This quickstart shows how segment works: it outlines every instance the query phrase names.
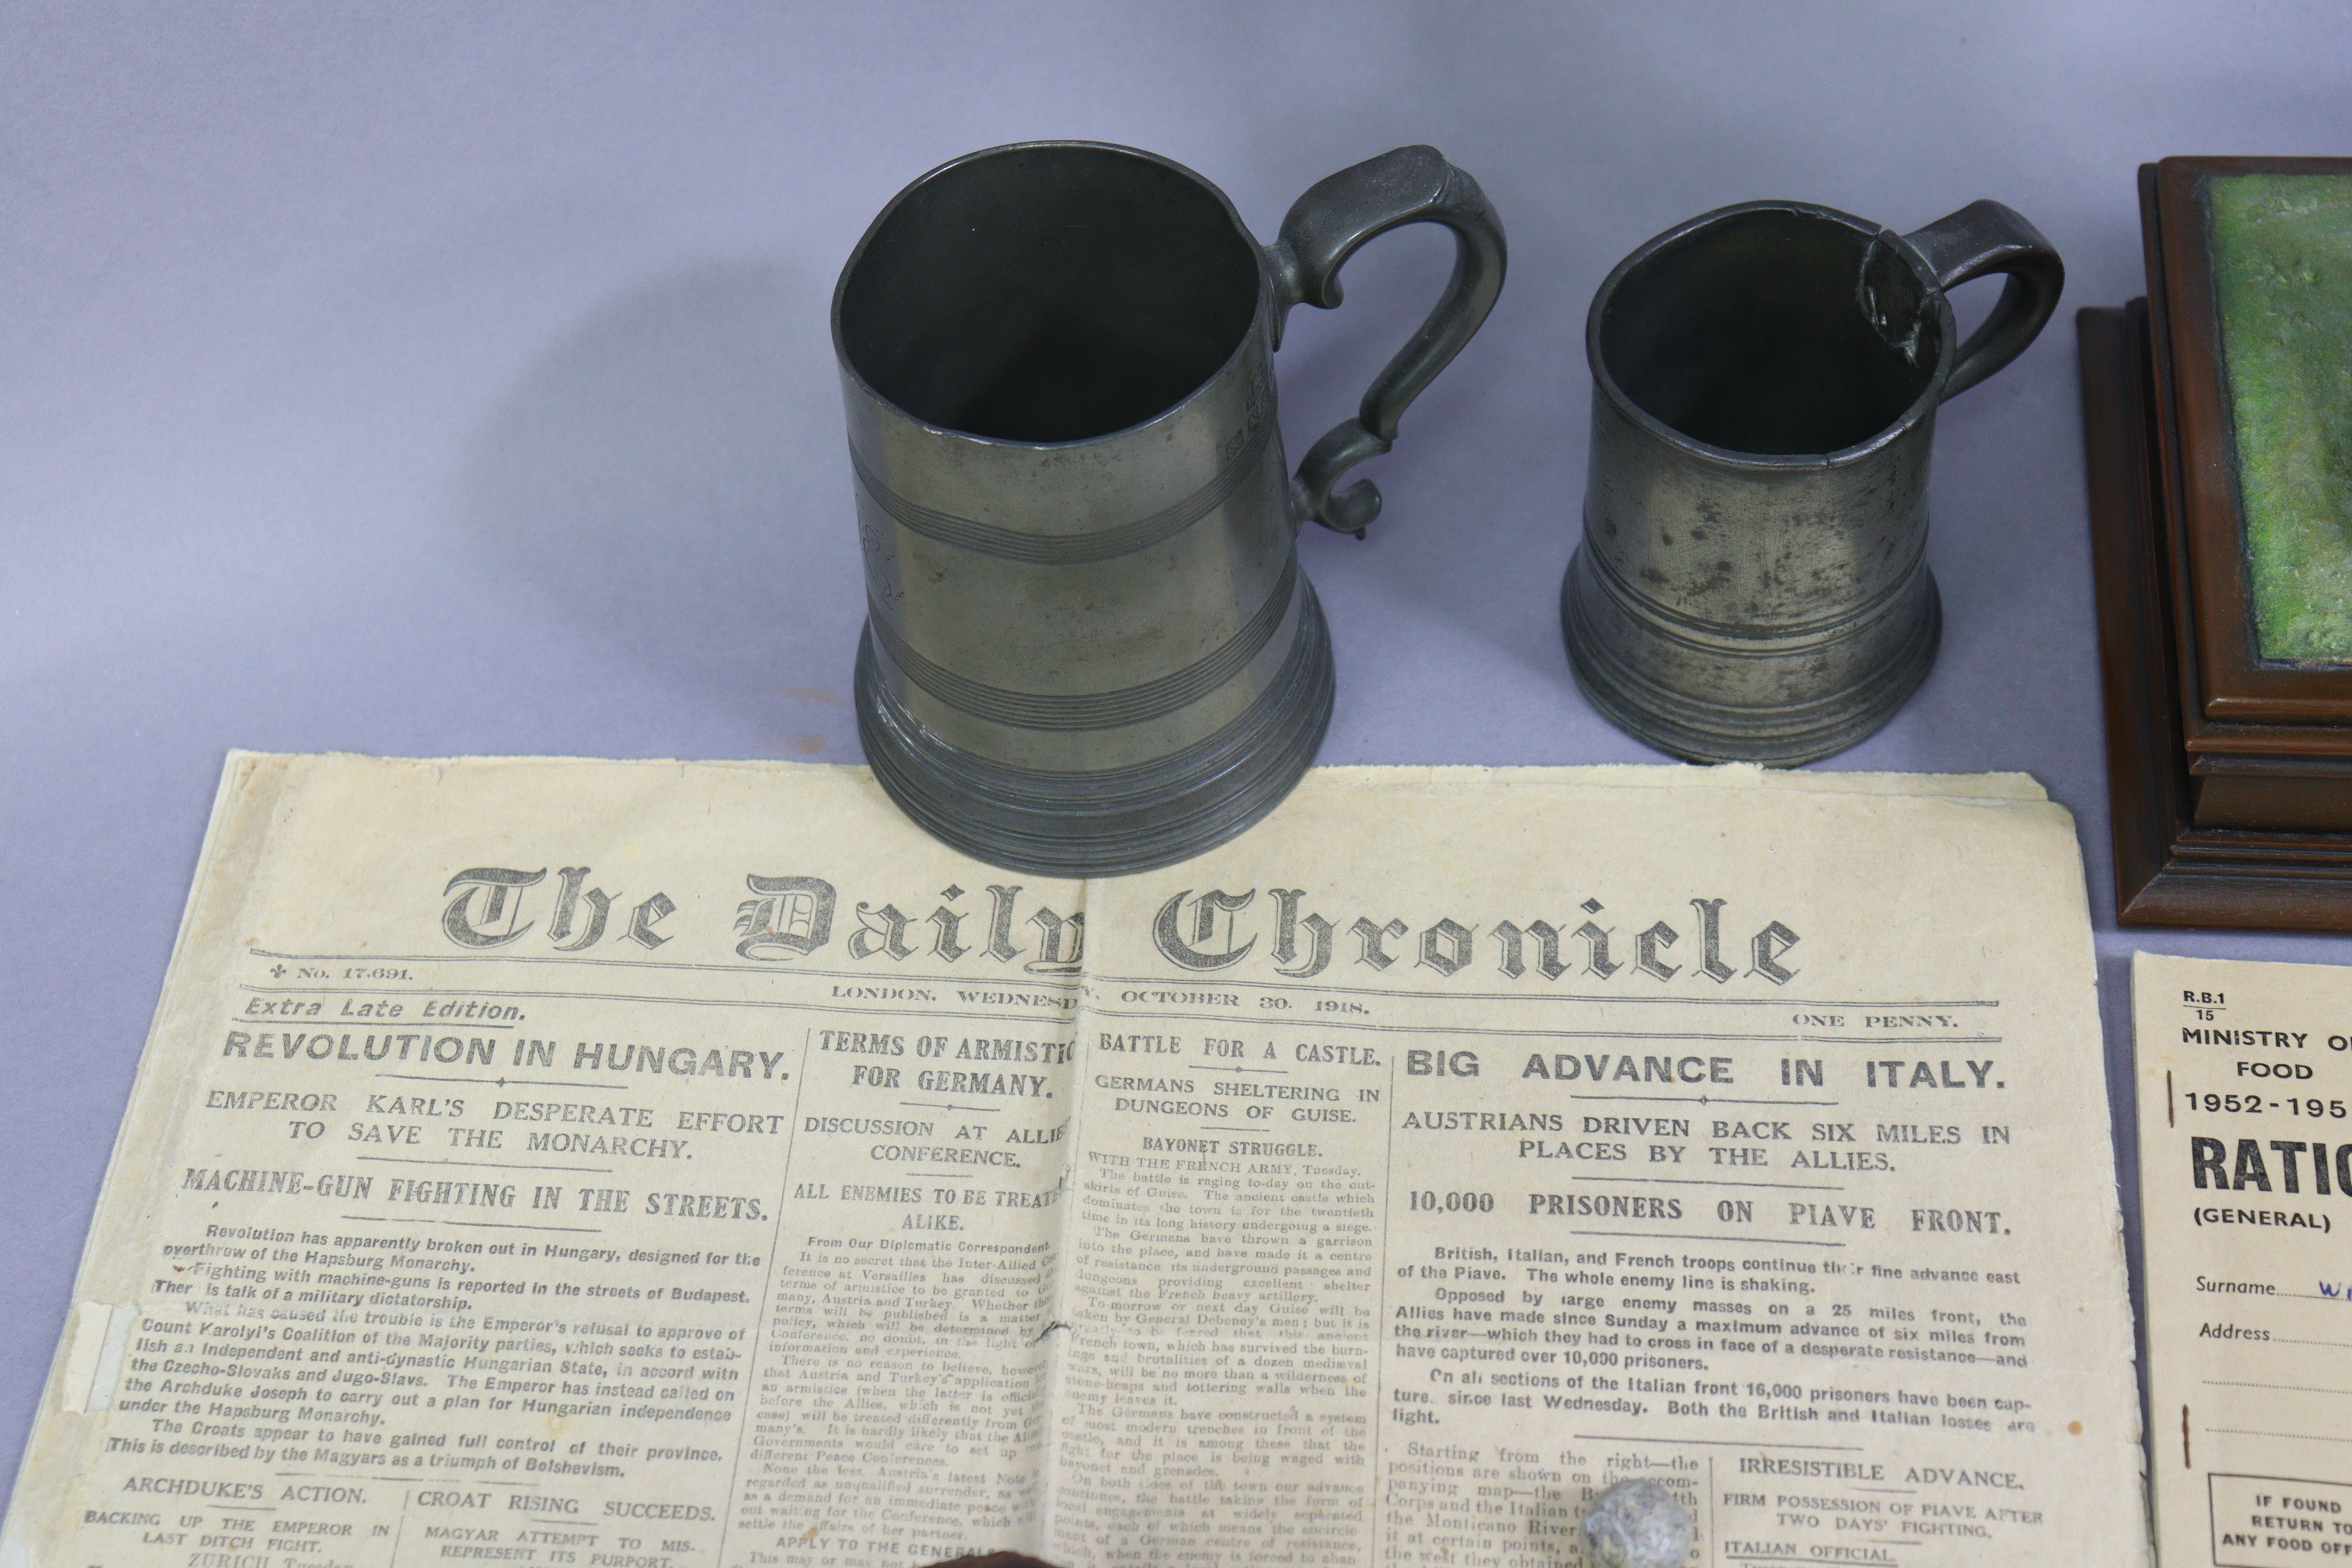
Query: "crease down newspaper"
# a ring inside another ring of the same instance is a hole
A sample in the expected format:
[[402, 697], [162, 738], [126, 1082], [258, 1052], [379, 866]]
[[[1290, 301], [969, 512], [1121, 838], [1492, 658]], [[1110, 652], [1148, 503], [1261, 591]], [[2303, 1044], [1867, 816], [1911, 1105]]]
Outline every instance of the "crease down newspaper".
[[957, 857], [901, 819], [861, 768], [514, 759], [429, 762], [233, 754], [0, 1546], [0, 1568], [397, 1568], [461, 1560], [612, 1565], [909, 1563], [1012, 1546], [1065, 1563], [1580, 1564], [1584, 1502], [1624, 1475], [1655, 1477], [1691, 1508], [1702, 1562], [2144, 1563], [2138, 1420], [2081, 864], [2070, 819], [2026, 779], [1762, 774], [1753, 770], [1328, 770], [1233, 845], [1167, 871], [1085, 884], [1010, 875]]

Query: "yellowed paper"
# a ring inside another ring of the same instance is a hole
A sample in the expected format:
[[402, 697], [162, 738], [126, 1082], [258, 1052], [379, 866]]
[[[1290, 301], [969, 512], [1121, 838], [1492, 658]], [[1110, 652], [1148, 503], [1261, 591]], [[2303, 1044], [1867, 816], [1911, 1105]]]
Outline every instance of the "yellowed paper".
[[2189, 959], [2141, 952], [2133, 962], [2153, 1488], [2158, 1551], [2165, 1564], [2257, 1568], [2352, 1559], [2352, 1275], [2333, 1221], [2352, 1215], [2352, 968]]
[[605, 1564], [907, 1563], [1010, 1546], [1066, 1563], [1581, 1563], [1581, 1506], [1621, 1476], [1659, 1478], [1692, 1509], [1703, 1562], [2135, 1563], [2145, 1556], [2134, 1390], [2080, 863], [2067, 816], [2016, 778], [1786, 782], [1750, 771], [1341, 771], [1225, 848], [1164, 872], [1086, 884], [1011, 875], [957, 857], [904, 822], [861, 769], [520, 760], [423, 763], [234, 757], [0, 1551], [10, 1568], [185, 1561], [193, 1568], [489, 1560]]

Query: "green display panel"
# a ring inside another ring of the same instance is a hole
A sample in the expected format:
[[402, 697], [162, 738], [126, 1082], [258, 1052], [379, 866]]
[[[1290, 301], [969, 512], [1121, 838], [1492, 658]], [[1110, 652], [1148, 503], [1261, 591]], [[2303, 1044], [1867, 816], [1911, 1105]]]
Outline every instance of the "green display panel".
[[2228, 397], [2234, 431], [2257, 656], [2266, 661], [2352, 663], [2352, 175], [2248, 174], [2212, 177], [2207, 184], [2210, 242]]

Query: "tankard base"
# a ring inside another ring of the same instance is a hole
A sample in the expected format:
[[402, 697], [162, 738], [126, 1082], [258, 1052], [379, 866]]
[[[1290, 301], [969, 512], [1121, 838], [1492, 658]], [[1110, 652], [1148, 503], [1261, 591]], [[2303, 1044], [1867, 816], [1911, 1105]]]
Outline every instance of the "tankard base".
[[911, 819], [948, 845], [993, 865], [1021, 872], [1070, 878], [1122, 875], [1171, 865], [1217, 846], [1255, 823], [1286, 797], [1318, 752], [1332, 710], [1335, 679], [1328, 627], [1315, 595], [1302, 576], [1298, 636], [1269, 688], [1240, 718], [1199, 742], [1147, 764], [1098, 772], [1052, 773], [1005, 766], [946, 743], [907, 711], [879, 676], [870, 629], [861, 637], [854, 679], [860, 739], [877, 781]]
[[1596, 626], [1579, 593], [1579, 576], [1587, 568], [1580, 549], [1561, 588], [1561, 620], [1570, 661], [1577, 684], [1589, 701], [1615, 726], [1660, 751], [1686, 761], [1704, 763], [1748, 762], [1771, 766], [1793, 766], [1827, 757], [1858, 743], [1885, 725], [1917, 689], [1933, 666], [1941, 639], [1940, 597], [1931, 575], [1922, 568], [1925, 604], [1895, 652], [1859, 681], [1826, 696], [1807, 696], [1773, 705], [1739, 705], [1713, 701], [1666, 687], [1643, 673]]

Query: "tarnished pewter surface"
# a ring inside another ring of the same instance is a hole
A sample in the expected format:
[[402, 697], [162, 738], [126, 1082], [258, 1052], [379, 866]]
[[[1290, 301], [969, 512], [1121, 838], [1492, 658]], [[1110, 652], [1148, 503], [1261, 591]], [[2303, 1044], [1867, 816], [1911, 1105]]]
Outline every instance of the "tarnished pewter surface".
[[[1658, 748], [1692, 760], [1798, 764], [1845, 749], [1881, 727], [1927, 676], [1941, 637], [1940, 600], [1926, 562], [1929, 458], [1938, 405], [1996, 371], [2030, 343], [2054, 308], [2063, 273], [2057, 255], [2024, 218], [1993, 202], [1979, 202], [1907, 237], [1808, 203], [1757, 202], [1717, 210], [1667, 231], [1621, 263], [1595, 296], [1586, 329], [1595, 389], [1581, 541], [1561, 588], [1561, 625], [1579, 686], [1612, 721]], [[1962, 343], [1945, 289], [1994, 271], [2009, 279], [1991, 317]]]
[[1328, 635], [1312, 588], [1298, 578], [1298, 633], [1263, 695], [1228, 725], [1181, 749], [1127, 768], [1058, 773], [992, 765], [942, 742], [897, 701], [882, 674], [871, 625], [859, 648], [855, 686], [860, 738], [878, 778], [904, 810], [935, 836], [1001, 867], [1061, 877], [1100, 874], [1103, 862], [1115, 857], [1122, 872], [1173, 864], [1240, 832], [1279, 803], [1312, 762], [1328, 727], [1335, 694]]
[[[995, 864], [1063, 875], [1119, 874], [1165, 864], [1220, 843], [1273, 808], [1313, 760], [1333, 706], [1330, 638], [1295, 546], [1305, 520], [1360, 535], [1381, 504], [1369, 482], [1334, 489], [1344, 469], [1390, 448], [1401, 413], [1479, 327], [1500, 289], [1505, 261], [1501, 227], [1475, 183], [1429, 147], [1404, 147], [1324, 179], [1296, 203], [1273, 247], [1256, 244], [1223, 195], [1179, 164], [1134, 150], [1077, 142], [994, 148], [946, 164], [904, 190], [876, 220], [841, 275], [833, 313], [868, 603], [854, 682], [859, 734], [877, 778], [934, 835]], [[1339, 269], [1357, 247], [1390, 226], [1440, 222], [1456, 235], [1457, 265], [1432, 316], [1376, 379], [1358, 413], [1315, 445], [1293, 478], [1283, 453], [1270, 361], [1292, 305], [1339, 303]]]

